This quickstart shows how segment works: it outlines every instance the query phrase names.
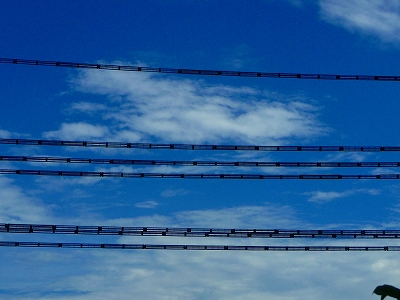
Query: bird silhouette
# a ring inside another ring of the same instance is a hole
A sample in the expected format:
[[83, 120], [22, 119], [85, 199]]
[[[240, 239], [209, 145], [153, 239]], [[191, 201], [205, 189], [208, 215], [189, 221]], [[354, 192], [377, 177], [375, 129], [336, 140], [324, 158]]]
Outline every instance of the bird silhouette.
[[387, 296], [389, 296], [397, 299], [400, 300], [400, 289], [397, 288], [393, 286], [385, 284], [386, 285], [381, 285], [376, 287], [373, 292], [374, 293], [381, 296], [381, 300], [382, 300]]

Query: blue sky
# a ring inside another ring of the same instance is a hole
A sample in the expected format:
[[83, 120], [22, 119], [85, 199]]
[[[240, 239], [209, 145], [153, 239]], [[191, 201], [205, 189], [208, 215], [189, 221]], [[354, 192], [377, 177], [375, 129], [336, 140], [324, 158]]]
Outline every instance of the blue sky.
[[[398, 146], [398, 98], [400, 87], [397, 82], [337, 81], [200, 76], [91, 70], [1, 64], [0, 69], [0, 138], [48, 139], [158, 143], [267, 145], [325, 145]], [[77, 62], [134, 65], [155, 67], [276, 72], [376, 75], [399, 75], [400, 31], [400, 2], [395, 0], [299, 0], [211, 1], [178, 0], [150, 1], [67, 1], [3, 2], [0, 11], [0, 57]], [[400, 220], [399, 184], [394, 180], [309, 180], [218, 180], [89, 178], [1, 175], [0, 180], [0, 223], [227, 228], [338, 229], [398, 229]], [[266, 299], [378, 299], [372, 292], [375, 286], [386, 283], [396, 285], [400, 266], [395, 252], [308, 253], [216, 251], [147, 251], [1, 248], [0, 297], [10, 299]], [[376, 161], [398, 161], [396, 153], [374, 153], [302, 152], [298, 153], [108, 149], [0, 145], [2, 155], [10, 155], [168, 160], [241, 161]], [[10, 241], [248, 245], [398, 245], [397, 240], [296, 240], [85, 236], [1, 234], [0, 241]], [[353, 168], [317, 169], [142, 166], [18, 163], [1, 161], [0, 169], [26, 169], [137, 172], [304, 174], [373, 174], [398, 173], [398, 169]]]

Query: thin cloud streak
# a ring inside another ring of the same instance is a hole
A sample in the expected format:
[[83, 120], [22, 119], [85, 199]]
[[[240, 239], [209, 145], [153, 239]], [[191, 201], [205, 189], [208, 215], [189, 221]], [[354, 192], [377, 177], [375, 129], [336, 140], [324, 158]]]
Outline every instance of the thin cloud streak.
[[142, 208], [154, 208], [158, 206], [159, 204], [158, 202], [151, 200], [149, 200], [147, 201], [135, 203], [135, 207]]
[[341, 192], [333, 191], [314, 191], [305, 193], [305, 195], [310, 196], [308, 200], [310, 202], [312, 202], [320, 204], [326, 203], [332, 201], [336, 199], [348, 197], [359, 193], [364, 193], [370, 195], [379, 195], [381, 191], [374, 189], [355, 189], [351, 190], [346, 190]]
[[179, 196], [183, 196], [188, 194], [189, 192], [188, 190], [182, 189], [170, 189], [163, 191], [161, 194], [161, 196], [165, 198], [169, 198]]

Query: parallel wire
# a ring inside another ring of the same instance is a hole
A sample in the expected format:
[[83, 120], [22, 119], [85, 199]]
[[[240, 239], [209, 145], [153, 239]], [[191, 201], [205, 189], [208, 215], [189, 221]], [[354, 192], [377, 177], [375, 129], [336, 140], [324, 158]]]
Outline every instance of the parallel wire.
[[136, 165], [145, 166], [152, 165], [157, 166], [161, 165], [176, 166], [218, 166], [241, 167], [327, 167], [331, 168], [338, 167], [370, 167], [374, 168], [383, 167], [400, 167], [400, 162], [287, 162], [243, 161], [188, 161], [154, 160], [115, 159], [82, 158], [43, 157], [19, 156], [0, 156], [0, 161], [23, 162], [57, 163], [69, 163], [74, 164], [78, 163], [87, 164], [102, 164], [125, 165]]
[[171, 150], [205, 150], [240, 151], [263, 151], [298, 152], [302, 151], [305, 152], [323, 152], [327, 151], [340, 152], [400, 152], [400, 146], [269, 146], [247, 145], [221, 145], [199, 144], [182, 144], [136, 143], [114, 142], [77, 141], [52, 140], [22, 139], [8, 139], [0, 138], [0, 144], [13, 145], [46, 146], [66, 146], [94, 148], [122, 148], [143, 149], [148, 150], [152, 149]]
[[160, 68], [107, 64], [95, 64], [75, 62], [48, 61], [42, 60], [33, 60], [9, 58], [0, 58], [0, 63], [7, 64], [33, 65], [42, 66], [76, 68], [88, 69], [109, 70], [159, 73], [177, 74], [196, 75], [221, 76], [259, 77], [268, 78], [310, 79], [319, 80], [338, 80], [387, 81], [400, 81], [400, 76], [363, 75], [350, 75], [328, 74], [309, 74], [295, 73], [273, 72], [251, 72], [233, 71], [211, 70], [186, 69], [176, 68]]
[[[344, 231], [320, 230], [316, 231], [304, 230], [286, 230], [213, 229], [185, 228], [187, 229], [150, 227], [142, 228], [129, 227], [45, 225], [9, 224], [0, 224], [0, 232], [19, 233], [33, 233], [84, 234], [173, 236], [232, 237], [258, 237], [283, 238], [308, 237], [398, 238], [400, 231], [380, 230], [358, 230]], [[316, 74], [253, 72], [160, 68], [99, 64], [0, 58], [0, 63], [76, 68], [165, 73], [196, 75], [229, 76], [308, 79], [341, 80], [400, 81], [400, 76]], [[400, 147], [369, 146], [365, 147], [351, 146], [240, 146], [173, 144], [128, 143], [51, 141], [10, 139], [0, 139], [0, 144], [47, 145], [122, 148], [157, 149], [201, 150], [244, 150], [267, 151], [355, 151], [373, 152], [386, 151], [400, 151]], [[0, 246], [17, 247], [95, 248], [116, 249], [193, 250], [237, 250], [260, 251], [400, 251], [400, 246], [231, 246], [209, 245], [166, 245], [66, 243], [12, 242], [0, 242]], [[183, 178], [258, 179], [399, 179], [399, 174], [365, 175], [287, 175], [221, 174], [172, 174], [148, 173], [92, 172], [51, 171], [37, 170], [10, 170], [0, 169], [0, 174], [43, 175], [54, 176], [88, 176], [142, 178]], [[0, 160], [16, 161], [115, 164], [162, 165], [197, 165], [210, 166], [214, 165], [235, 166], [276, 166], [319, 167], [396, 167], [400, 166], [398, 162], [372, 162], [366, 163], [344, 162], [337, 163], [283, 162], [205, 162], [183, 161], [125, 160], [86, 159], [37, 157], [21, 157], [1, 156]]]
[[244, 229], [236, 228], [232, 229], [210, 228], [191, 228], [157, 227], [129, 227], [107, 226], [90, 226], [35, 224], [22, 224], [0, 223], [0, 233], [17, 233], [26, 234], [26, 233], [67, 235], [71, 234], [92, 235], [149, 236], [172, 237], [207, 237], [230, 238], [318, 238], [373, 239], [396, 239], [400, 238], [400, 230], [315, 230], [265, 229]]
[[175, 245], [169, 244], [165, 245], [155, 244], [111, 244], [79, 243], [65, 243], [43, 242], [24, 242], [4, 241], [0, 241], [0, 247], [28, 247], [51, 248], [73, 248], [84, 249], [95, 248], [121, 250], [123, 249], [128, 250], [212, 250], [235, 251], [316, 251], [400, 251], [400, 246], [244, 246], [222, 245]]
[[141, 173], [119, 172], [101, 172], [79, 171], [67, 171], [45, 170], [31, 170], [9, 169], [0, 169], [0, 174], [7, 175], [29, 175], [52, 176], [83, 177], [99, 177], [104, 178], [108, 177], [113, 178], [141, 178], [164, 179], [234, 179], [257, 180], [295, 179], [306, 180], [331, 180], [354, 179], [376, 179], [381, 180], [396, 179], [400, 179], [400, 174], [377, 174], [365, 175], [347, 174], [343, 175], [333, 174], [325, 174], [321, 175], [317, 174], [287, 175], [255, 174], [196, 174], [174, 173]]

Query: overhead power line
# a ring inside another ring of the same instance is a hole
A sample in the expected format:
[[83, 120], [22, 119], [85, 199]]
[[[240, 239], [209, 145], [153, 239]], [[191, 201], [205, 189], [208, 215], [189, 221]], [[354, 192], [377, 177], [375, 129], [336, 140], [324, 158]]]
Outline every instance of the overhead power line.
[[0, 139], [0, 144], [15, 145], [44, 146], [66, 146], [96, 148], [122, 148], [143, 149], [148, 150], [152, 149], [167, 150], [205, 150], [234, 151], [263, 151], [298, 152], [302, 151], [305, 152], [324, 152], [328, 151], [333, 152], [400, 152], [400, 146], [294, 146], [269, 146], [247, 145], [222, 145], [200, 144], [174, 144], [146, 143], [105, 142], [83, 141], [46, 140], [28, 139]]
[[57, 234], [106, 235], [146, 236], [175, 237], [207, 237], [230, 238], [319, 238], [374, 239], [396, 239], [400, 238], [400, 230], [309, 230], [267, 229], [247, 229], [195, 228], [153, 227], [129, 227], [107, 226], [87, 226], [65, 225], [22, 224], [0, 223], [0, 233], [26, 233]]
[[23, 162], [57, 163], [69, 163], [74, 164], [78, 163], [87, 164], [102, 164], [125, 165], [132, 165], [147, 166], [151, 165], [158, 166], [162, 165], [173, 166], [218, 166], [241, 167], [327, 167], [331, 168], [338, 167], [371, 167], [375, 168], [384, 167], [400, 167], [400, 162], [280, 162], [232, 161], [189, 161], [155, 160], [142, 160], [120, 159], [108, 159], [86, 158], [73, 158], [51, 157], [11, 156], [0, 156], [0, 161]]
[[125, 65], [107, 64], [96, 64], [76, 62], [49, 61], [41, 60], [32, 60], [12, 58], [0, 58], [0, 63], [7, 64], [13, 64], [56, 67], [76, 68], [87, 69], [110, 70], [137, 72], [165, 73], [170, 74], [202, 75], [215, 76], [233, 76], [248, 77], [271, 78], [307, 79], [320, 80], [345, 80], [392, 81], [400, 81], [400, 76], [362, 75], [350, 75], [328, 74], [322, 74], [314, 73], [310, 74], [304, 73], [267, 72], [260, 72], [246, 71], [248, 72], [236, 71], [211, 70], [170, 68], [164, 68], [146, 67]]
[[0, 241], [0, 247], [25, 247], [54, 248], [71, 248], [86, 249], [95, 248], [121, 250], [123, 249], [128, 250], [212, 250], [235, 251], [400, 251], [400, 246], [245, 246], [223, 245], [177, 245], [169, 244], [165, 245], [155, 244], [106, 244], [84, 243], [65, 243], [43, 242], [24, 242], [4, 241]]
[[37, 170], [5, 169], [0, 169], [0, 174], [7, 175], [29, 175], [52, 176], [82, 177], [121, 178], [141, 178], [164, 179], [234, 179], [257, 180], [295, 179], [306, 180], [331, 180], [354, 179], [377, 179], [381, 180], [394, 179], [400, 179], [400, 174], [385, 174], [365, 175], [347, 174], [343, 175], [331, 174], [325, 174], [321, 175], [315, 174], [290, 175], [254, 174], [199, 174], [171, 173], [141, 173], [119, 172], [100, 172], [78, 171]]

